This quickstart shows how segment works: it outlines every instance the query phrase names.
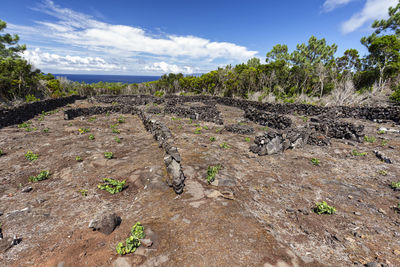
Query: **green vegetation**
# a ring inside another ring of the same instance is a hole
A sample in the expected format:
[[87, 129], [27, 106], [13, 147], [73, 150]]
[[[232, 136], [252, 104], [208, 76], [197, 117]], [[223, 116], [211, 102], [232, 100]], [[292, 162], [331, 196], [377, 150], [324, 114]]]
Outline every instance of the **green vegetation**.
[[88, 137], [89, 140], [94, 140], [95, 138], [96, 137], [92, 134], [91, 133]]
[[113, 152], [104, 152], [104, 157], [108, 159], [112, 159], [113, 157]]
[[212, 142], [216, 141], [216, 138], [212, 136], [213, 137], [211, 137], [208, 139]]
[[90, 132], [90, 128], [79, 128], [78, 130], [79, 134], [82, 134]]
[[358, 151], [354, 149], [351, 154], [354, 156], [366, 156], [367, 154], [367, 152], [358, 152]]
[[98, 184], [98, 188], [102, 190], [104, 190], [112, 194], [115, 194], [120, 192], [124, 189], [126, 181], [127, 180], [120, 181], [110, 178], [103, 178], [104, 183], [102, 183]]
[[306, 123], [309, 119], [307, 116], [301, 116], [301, 119], [304, 120], [302, 121]]
[[201, 134], [202, 127], [197, 127], [194, 133], [197, 134]]
[[0, 156], [4, 155], [4, 153], [2, 149], [0, 149]]
[[49, 128], [45, 127], [47, 128], [45, 128], [42, 130], [44, 133], [48, 133], [49, 132]]
[[32, 123], [31, 121], [27, 121], [29, 122], [25, 122], [18, 125], [18, 128], [29, 128]]
[[83, 196], [87, 196], [88, 192], [88, 190], [86, 189], [79, 189], [78, 192]]
[[396, 190], [400, 190], [400, 181], [396, 182], [392, 182], [391, 187], [391, 188]]
[[316, 166], [319, 166], [320, 164], [320, 160], [317, 158], [312, 158], [311, 161], [312, 164]]
[[29, 94], [25, 96], [25, 100], [27, 104], [28, 103], [40, 101], [40, 99], [36, 98], [34, 95], [30, 94]]
[[48, 179], [50, 175], [50, 172], [47, 170], [43, 170], [45, 171], [41, 171], [37, 176], [30, 176], [29, 179], [30, 182], [36, 182]]
[[189, 117], [188, 124], [192, 124], [193, 122], [194, 121], [190, 118]]
[[219, 133], [222, 129], [223, 128], [218, 128], [214, 131], [217, 133]]
[[249, 137], [245, 137], [245, 141], [247, 142], [251, 142], [251, 138]]
[[122, 114], [117, 120], [117, 122], [121, 124], [124, 123], [125, 123], [126, 120], [124, 116], [123, 118]]
[[383, 147], [387, 145], [388, 143], [388, 141], [386, 140], [382, 140], [381, 143], [382, 148]]
[[218, 165], [213, 166], [209, 166], [207, 172], [207, 180], [208, 184], [211, 184], [215, 179], [216, 174], [217, 174], [222, 167], [219, 163]]
[[327, 204], [327, 202], [323, 201], [322, 202], [316, 203], [316, 207], [314, 208], [314, 212], [315, 212], [320, 215], [321, 214], [326, 214], [330, 215], [335, 213], [336, 212], [336, 208]]
[[120, 137], [119, 139], [117, 136], [113, 139], [118, 143], [121, 143]]
[[378, 173], [379, 174], [383, 176], [387, 176], [387, 174], [388, 174], [386, 170], [379, 170]]
[[110, 125], [111, 130], [112, 128], [112, 133], [120, 134], [120, 130], [116, 127], [118, 127], [118, 124], [112, 124], [114, 125]]
[[225, 142], [220, 144], [220, 148], [227, 149], [231, 147]]
[[164, 92], [162, 91], [156, 91], [154, 94], [154, 96], [158, 97], [162, 97], [164, 94]]
[[376, 139], [375, 137], [369, 137], [365, 135], [364, 137], [364, 141], [371, 143], [373, 143], [377, 140]]
[[88, 119], [89, 122], [93, 122], [98, 118], [94, 117], [92, 117]]
[[380, 135], [387, 133], [386, 132], [385, 130], [384, 130], [380, 130], [376, 133]]
[[29, 161], [33, 161], [38, 159], [39, 155], [38, 154], [34, 154], [30, 149], [25, 155], [25, 158], [29, 160]]
[[131, 235], [126, 239], [125, 244], [125, 245], [121, 242], [120, 241], [116, 247], [116, 250], [119, 255], [123, 255], [135, 252], [137, 248], [141, 245], [140, 240], [144, 238], [145, 237], [144, 228], [139, 221], [132, 227], [131, 231]]
[[75, 159], [77, 162], [82, 162], [83, 161], [81, 157], [80, 156], [76, 156]]

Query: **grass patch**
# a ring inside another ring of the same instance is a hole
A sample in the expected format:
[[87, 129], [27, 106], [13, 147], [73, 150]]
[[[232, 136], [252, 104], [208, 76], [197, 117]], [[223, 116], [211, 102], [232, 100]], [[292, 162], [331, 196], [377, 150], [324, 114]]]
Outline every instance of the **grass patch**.
[[140, 239], [142, 239], [145, 237], [144, 228], [139, 221], [132, 227], [131, 231], [131, 235], [126, 239], [125, 244], [124, 244], [120, 241], [116, 247], [116, 251], [119, 255], [123, 255], [135, 252], [137, 248], [141, 245]]
[[29, 161], [33, 161], [38, 159], [39, 155], [34, 153], [30, 150], [25, 154], [25, 158], [29, 160]]
[[110, 178], [105, 178], [103, 179], [104, 183], [102, 183], [98, 184], [98, 188], [102, 190], [104, 190], [112, 194], [115, 194], [121, 192], [124, 188], [126, 181], [127, 180], [120, 181]]
[[36, 182], [48, 179], [50, 175], [50, 172], [47, 170], [43, 170], [45, 171], [41, 171], [38, 175], [34, 176], [30, 176], [29, 179], [30, 182]]
[[314, 208], [314, 212], [320, 215], [321, 214], [326, 214], [330, 215], [335, 213], [336, 212], [336, 208], [327, 204], [327, 202], [323, 201], [322, 202], [316, 203], [316, 207]]
[[216, 174], [217, 174], [222, 167], [219, 163], [218, 165], [213, 166], [209, 166], [207, 170], [207, 180], [208, 184], [211, 184], [215, 179]]

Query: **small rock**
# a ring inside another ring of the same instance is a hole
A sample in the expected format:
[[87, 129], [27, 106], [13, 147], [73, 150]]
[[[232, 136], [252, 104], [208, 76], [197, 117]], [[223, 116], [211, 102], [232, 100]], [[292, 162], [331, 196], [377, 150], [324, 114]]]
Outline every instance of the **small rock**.
[[141, 244], [142, 244], [147, 247], [151, 247], [153, 243], [150, 239], [140, 239]]
[[24, 187], [21, 191], [22, 192], [27, 193], [33, 190], [34, 189], [30, 186], [26, 186], [28, 187]]
[[378, 263], [374, 262], [370, 262], [364, 265], [367, 267], [379, 267], [382, 266]]
[[4, 215], [3, 214], [3, 211], [0, 211], [0, 216]]
[[384, 215], [386, 215], [386, 213], [383, 209], [379, 208], [378, 211], [379, 212]]
[[121, 224], [121, 218], [114, 213], [107, 213], [103, 214], [100, 214], [94, 219], [90, 221], [88, 227], [93, 229], [95, 231], [99, 231], [107, 235], [112, 233], [117, 226]]
[[348, 237], [347, 237], [346, 236], [345, 240], [352, 243], [356, 241], [352, 238]]
[[396, 249], [392, 252], [397, 256], [399, 256], [400, 254], [400, 250], [396, 250]]
[[353, 199], [353, 196], [349, 195], [348, 197], [349, 199]]
[[361, 213], [359, 212], [354, 212], [355, 215], [360, 216], [361, 216]]

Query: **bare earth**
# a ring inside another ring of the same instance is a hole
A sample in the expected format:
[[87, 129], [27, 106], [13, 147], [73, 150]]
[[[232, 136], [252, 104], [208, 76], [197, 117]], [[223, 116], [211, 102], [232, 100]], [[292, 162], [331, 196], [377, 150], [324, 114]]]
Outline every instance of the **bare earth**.
[[[389, 123], [378, 124], [370, 121], [347, 119], [352, 123], [365, 125], [365, 135], [377, 137], [374, 143], [361, 143], [332, 139], [332, 146], [322, 147], [306, 145], [304, 148], [286, 151], [280, 154], [260, 157], [248, 150], [256, 136], [264, 133], [262, 127], [251, 122], [244, 122], [256, 129], [256, 133], [249, 135], [236, 134], [221, 130], [223, 126], [206, 122], [196, 121], [159, 114], [152, 116], [169, 127], [182, 159], [182, 167], [186, 177], [184, 193], [178, 196], [166, 183], [167, 173], [164, 163], [164, 153], [137, 115], [124, 115], [126, 122], [119, 124], [120, 134], [112, 133], [111, 124], [115, 124], [120, 114], [96, 115], [95, 121], [88, 121], [89, 117], [79, 117], [66, 122], [61, 111], [38, 121], [39, 115], [30, 121], [37, 131], [27, 132], [16, 125], [0, 129], [0, 147], [5, 153], [0, 159], [0, 221], [4, 238], [16, 236], [23, 239], [18, 245], [0, 251], [0, 266], [250, 266], [349, 266], [377, 262], [400, 267], [400, 217], [397, 207], [400, 193], [390, 188], [390, 183], [400, 181], [400, 133], [377, 134], [377, 126], [398, 130], [400, 126]], [[131, 227], [139, 220], [144, 227], [147, 236], [153, 243], [151, 247], [141, 246], [135, 253], [120, 257], [114, 247], [128, 237]], [[88, 228], [89, 221], [97, 215], [110, 210], [122, 218], [122, 223], [109, 236]], [[119, 194], [112, 195], [96, 187], [105, 177], [121, 180], [126, 179], [128, 187]], [[225, 125], [243, 121], [243, 111], [232, 107], [217, 105]], [[319, 215], [313, 212], [316, 202], [326, 201], [338, 210], [334, 215]], [[206, 181], [208, 165], [222, 165], [214, 183], [210, 185]], [[32, 183], [28, 181], [28, 176], [37, 174], [43, 170], [48, 170], [52, 173], [48, 180]], [[393, 164], [383, 163], [372, 153], [376, 148], [392, 160]], [[102, 105], [81, 100], [72, 104], [71, 108]], [[31, 163], [24, 156], [29, 149], [40, 157]], [[302, 125], [306, 123], [298, 116], [290, 116], [295, 124]], [[362, 152], [368, 152], [366, 156], [351, 156], [353, 149]], [[114, 159], [105, 159], [103, 155], [107, 150], [114, 153]], [[208, 127], [195, 135], [197, 124]], [[90, 128], [90, 133], [79, 134], [78, 128]], [[315, 166], [309, 161], [318, 157], [321, 166]], [[79, 189], [88, 189], [87, 196], [80, 194]], [[27, 186], [34, 188], [29, 192], [21, 192]], [[88, 134], [94, 134], [95, 140], [88, 140]], [[220, 148], [225, 141], [231, 148]], [[76, 162], [75, 156], [80, 156], [83, 162]], [[47, 126], [49, 133], [41, 132]], [[216, 138], [215, 142], [209, 141], [212, 136]], [[122, 143], [114, 140], [117, 135]], [[383, 139], [388, 142], [382, 147]]]

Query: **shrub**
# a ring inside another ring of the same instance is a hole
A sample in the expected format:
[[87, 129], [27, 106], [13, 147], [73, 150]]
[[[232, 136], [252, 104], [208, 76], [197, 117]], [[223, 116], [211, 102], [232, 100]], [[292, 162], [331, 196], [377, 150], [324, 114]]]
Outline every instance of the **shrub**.
[[25, 154], [25, 158], [29, 160], [29, 161], [33, 161], [38, 159], [39, 155], [34, 153], [30, 150]]
[[112, 159], [113, 157], [113, 152], [104, 152], [104, 157], [108, 159]]
[[162, 91], [156, 91], [154, 94], [154, 96], [158, 97], [162, 97], [164, 94], [164, 92]]
[[400, 86], [398, 86], [395, 90], [393, 94], [390, 97], [391, 100], [397, 103], [400, 103]]
[[110, 178], [103, 178], [104, 183], [102, 183], [98, 184], [98, 188], [102, 190], [104, 190], [112, 194], [115, 194], [121, 192], [124, 188], [126, 181], [127, 180], [120, 181]]
[[317, 158], [312, 158], [311, 161], [312, 164], [316, 166], [319, 166], [320, 164], [320, 160]]
[[26, 103], [35, 102], [40, 101], [40, 99], [39, 99], [34, 96], [35, 95], [29, 94], [25, 96]]
[[125, 245], [121, 242], [120, 241], [116, 247], [116, 250], [119, 255], [124, 255], [130, 253], [134, 253], [139, 246], [141, 245], [140, 240], [141, 239], [145, 237], [144, 228], [139, 221], [132, 227], [131, 231], [131, 235], [126, 239], [125, 244]]
[[207, 180], [208, 184], [211, 184], [215, 179], [216, 174], [218, 173], [222, 166], [219, 164], [215, 166], [209, 166], [207, 172]]
[[29, 179], [30, 182], [36, 182], [48, 179], [50, 175], [50, 172], [47, 170], [43, 171], [42, 171], [36, 176], [30, 176]]
[[335, 213], [336, 212], [336, 208], [327, 204], [327, 202], [323, 201], [322, 202], [316, 203], [316, 207], [314, 208], [314, 212], [315, 212], [320, 215], [321, 214], [326, 214], [330, 215]]

